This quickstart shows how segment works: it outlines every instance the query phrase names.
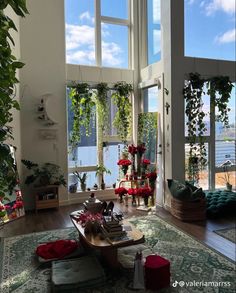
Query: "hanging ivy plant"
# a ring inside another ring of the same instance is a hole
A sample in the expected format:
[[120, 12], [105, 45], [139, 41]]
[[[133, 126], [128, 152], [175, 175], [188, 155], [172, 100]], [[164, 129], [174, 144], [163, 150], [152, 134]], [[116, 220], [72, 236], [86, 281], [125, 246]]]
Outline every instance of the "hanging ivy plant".
[[81, 131], [84, 126], [85, 131], [85, 135], [88, 136], [91, 134], [91, 122], [95, 112], [95, 102], [93, 96], [93, 94], [87, 83], [82, 83], [71, 87], [70, 94], [70, 98], [72, 102], [71, 109], [72, 110], [74, 115], [73, 120], [73, 127], [71, 135], [70, 140], [72, 147], [73, 148], [75, 148], [81, 140]]
[[109, 105], [108, 98], [107, 94], [109, 90], [107, 83], [99, 83], [96, 88], [97, 88], [96, 97], [96, 103], [98, 118], [98, 126], [100, 130], [102, 135], [104, 135], [108, 134], [109, 128]]
[[228, 103], [230, 98], [233, 85], [228, 76], [218, 76], [212, 78], [208, 81], [207, 82], [207, 89], [208, 87], [207, 94], [210, 96], [211, 102], [214, 106], [218, 108], [218, 113], [216, 116], [216, 121], [222, 122], [225, 128], [229, 126], [229, 118], [228, 113], [230, 110], [230, 108], [228, 108]]
[[112, 95], [114, 102], [117, 107], [117, 112], [114, 119], [113, 123], [114, 127], [116, 127], [118, 134], [122, 140], [125, 144], [127, 143], [127, 139], [131, 129], [132, 105], [129, 98], [132, 92], [133, 92], [133, 88], [131, 84], [127, 84], [126, 82], [117, 82], [114, 87], [115, 91]]
[[[201, 78], [200, 74], [196, 73], [189, 73], [189, 79], [185, 83], [184, 89], [183, 91], [186, 102], [185, 111], [188, 121], [187, 122], [188, 138], [190, 146], [188, 164], [188, 179], [198, 183], [199, 178], [199, 172], [207, 165], [207, 154], [204, 135], [207, 130], [204, 120], [205, 114], [203, 110], [204, 103], [202, 97], [206, 93], [210, 96], [211, 104], [218, 108], [218, 114], [215, 119], [222, 122], [225, 127], [228, 127], [229, 122], [228, 113], [229, 109], [227, 105], [229, 101], [233, 85], [228, 76], [215, 77], [208, 79]], [[206, 83], [207, 93], [204, 92], [204, 84]]]
[[23, 63], [17, 61], [15, 57], [12, 54], [12, 46], [15, 46], [14, 41], [10, 33], [11, 30], [18, 31], [13, 21], [5, 13], [5, 8], [9, 5], [17, 15], [23, 17], [28, 13], [25, 0], [18, 1], [18, 0], [5, 0], [0, 2], [0, 77], [0, 147], [0, 198], [4, 198], [6, 193], [11, 193], [17, 182], [17, 172], [15, 163], [11, 153], [10, 147], [4, 143], [7, 138], [13, 139], [12, 134], [12, 130], [9, 126], [13, 119], [12, 109], [20, 110], [19, 104], [15, 98], [15, 84], [19, 82], [16, 77], [16, 70], [23, 67]]

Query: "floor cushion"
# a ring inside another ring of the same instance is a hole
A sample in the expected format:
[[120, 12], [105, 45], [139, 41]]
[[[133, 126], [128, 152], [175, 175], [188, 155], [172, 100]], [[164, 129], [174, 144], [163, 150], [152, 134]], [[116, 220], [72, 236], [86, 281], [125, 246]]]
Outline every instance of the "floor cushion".
[[142, 244], [136, 244], [138, 245], [134, 245], [121, 248], [118, 248], [118, 261], [122, 266], [123, 268], [128, 269], [133, 269], [134, 267], [134, 260], [137, 252], [142, 252], [143, 258], [145, 258], [149, 255], [153, 253], [152, 252], [146, 245]]
[[206, 192], [207, 206], [207, 216], [212, 217], [217, 217], [222, 216], [226, 214], [234, 213], [236, 208], [236, 193], [231, 191], [223, 190], [215, 190], [217, 191], [212, 191]]
[[99, 286], [104, 284], [106, 280], [104, 271], [102, 267], [95, 256], [84, 256], [83, 257], [71, 260], [61, 260], [52, 262], [52, 288], [53, 292], [78, 292], [75, 290], [86, 288], [90, 288]]

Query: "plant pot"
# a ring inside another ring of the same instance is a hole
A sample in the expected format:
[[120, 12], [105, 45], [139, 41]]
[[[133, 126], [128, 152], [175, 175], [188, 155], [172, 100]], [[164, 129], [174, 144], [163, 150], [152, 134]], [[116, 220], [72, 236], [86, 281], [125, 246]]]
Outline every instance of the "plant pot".
[[232, 191], [232, 184], [228, 183], [226, 183], [226, 187], [227, 191]]
[[69, 186], [69, 192], [71, 193], [75, 193], [77, 190], [77, 184], [73, 184]]
[[144, 199], [144, 205], [147, 206], [148, 206], [148, 201], [149, 197], [147, 196], [146, 196], [142, 199]]
[[103, 181], [101, 184], [101, 189], [104, 190], [105, 190], [105, 183]]
[[98, 189], [98, 185], [95, 183], [93, 187], [94, 190], [97, 190]]
[[86, 191], [86, 184], [81, 184], [80, 186], [82, 191], [84, 191], [82, 192]]

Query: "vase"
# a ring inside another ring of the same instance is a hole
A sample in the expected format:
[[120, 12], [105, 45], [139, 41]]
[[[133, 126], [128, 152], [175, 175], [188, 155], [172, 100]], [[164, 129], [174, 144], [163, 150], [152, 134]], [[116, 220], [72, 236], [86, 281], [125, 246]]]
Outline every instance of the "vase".
[[126, 175], [128, 170], [128, 166], [122, 166], [122, 170], [125, 178]]
[[86, 184], [81, 183], [80, 188], [81, 186], [81, 189], [83, 192], [86, 191]]
[[228, 181], [226, 184], [226, 187], [227, 191], [232, 191], [232, 183], [231, 185]]
[[144, 199], [144, 204], [147, 208], [148, 204], [148, 201], [149, 197], [147, 196], [145, 196]]
[[136, 206], [136, 199], [135, 195], [132, 195], [132, 206]]
[[119, 194], [120, 199], [120, 203], [124, 202], [123, 201], [123, 195], [121, 194]]
[[126, 194], [125, 197], [125, 205], [128, 206], [128, 194]]

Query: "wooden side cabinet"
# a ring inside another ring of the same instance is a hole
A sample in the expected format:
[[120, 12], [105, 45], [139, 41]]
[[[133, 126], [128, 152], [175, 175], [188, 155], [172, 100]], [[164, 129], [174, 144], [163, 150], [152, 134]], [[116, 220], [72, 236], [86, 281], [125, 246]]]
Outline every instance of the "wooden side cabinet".
[[49, 185], [45, 186], [35, 187], [35, 211], [42, 209], [54, 208], [58, 208], [59, 206], [59, 197], [58, 192], [59, 186], [57, 185]]

